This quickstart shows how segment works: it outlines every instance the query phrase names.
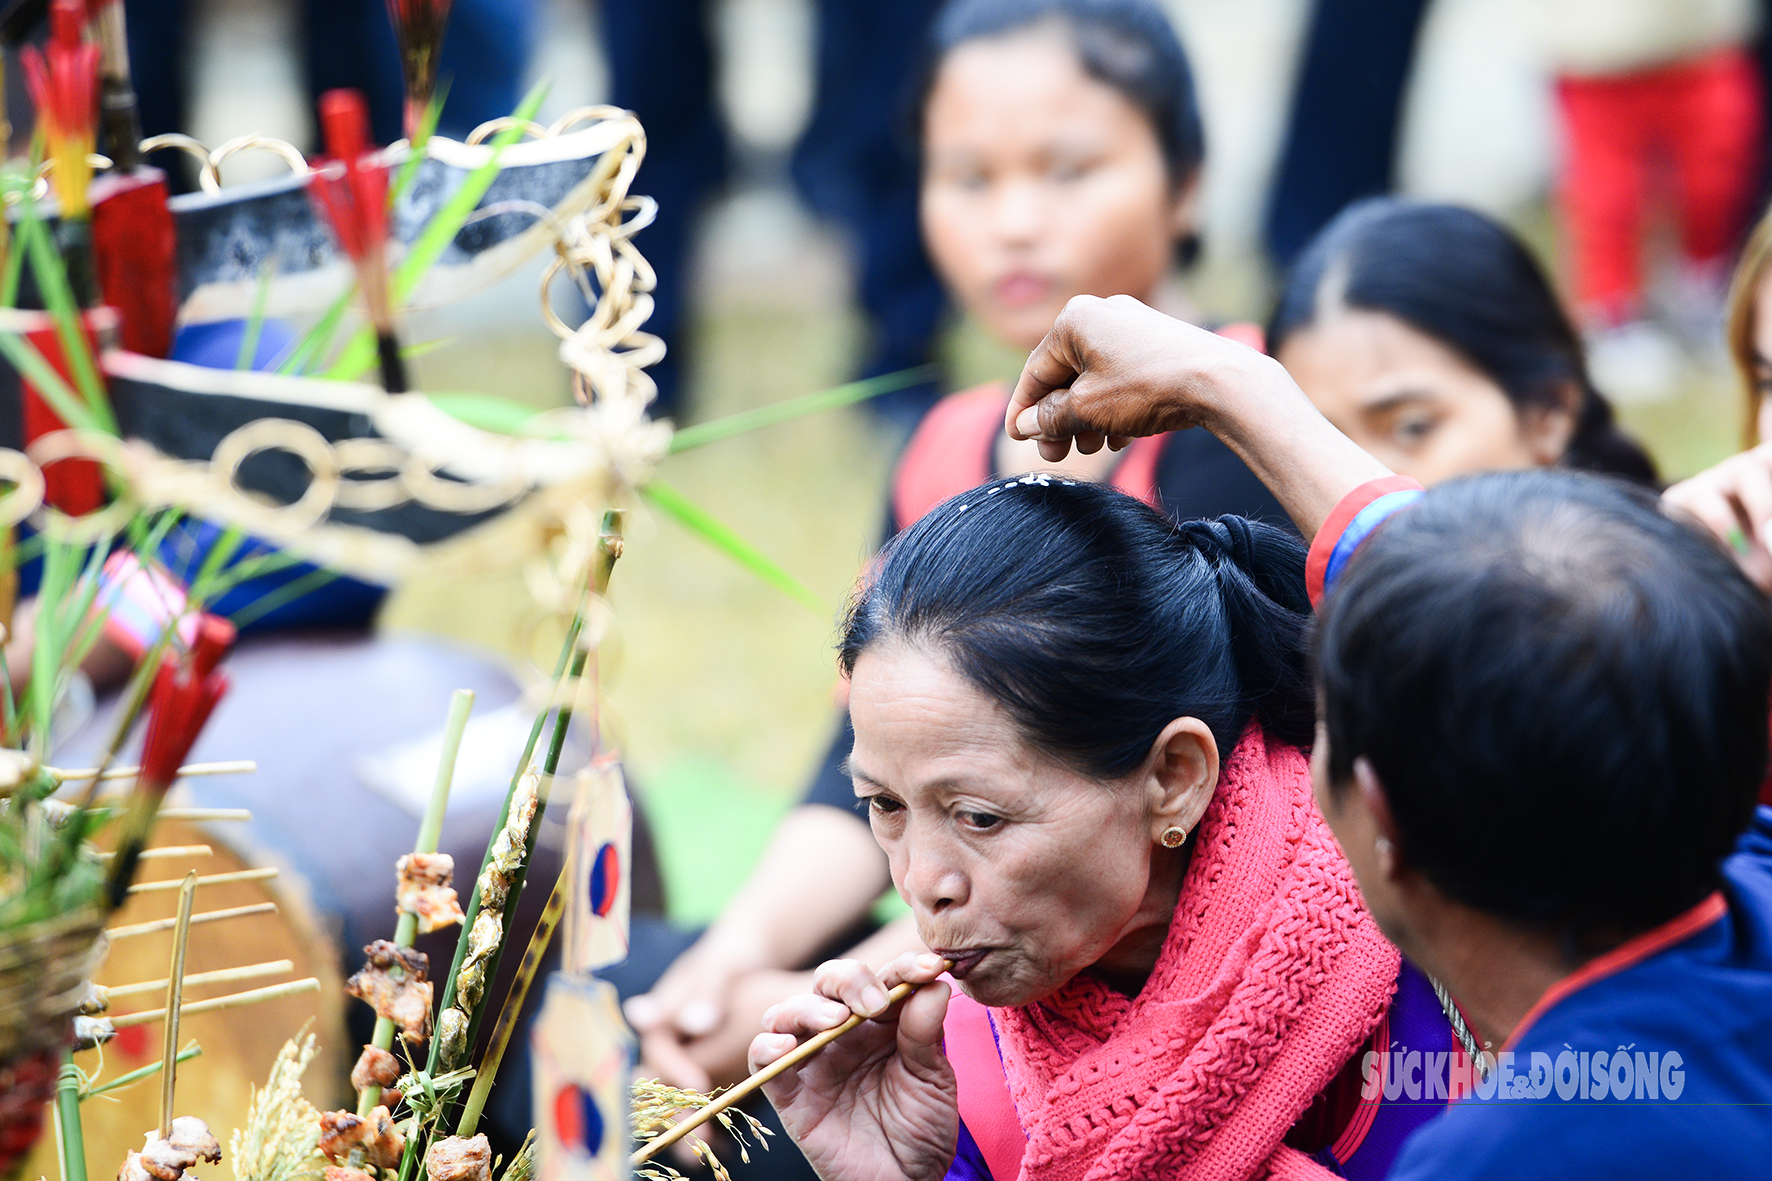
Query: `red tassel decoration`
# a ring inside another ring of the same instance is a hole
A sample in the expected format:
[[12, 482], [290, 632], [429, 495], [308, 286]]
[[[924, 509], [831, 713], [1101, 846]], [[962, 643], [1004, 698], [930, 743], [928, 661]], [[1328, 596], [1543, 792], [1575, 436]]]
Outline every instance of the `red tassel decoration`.
[[315, 170], [310, 183], [317, 202], [355, 267], [367, 310], [378, 337], [384, 385], [390, 393], [404, 392], [408, 388], [394, 328], [386, 262], [388, 169], [369, 150], [367, 108], [362, 95], [354, 90], [331, 90], [322, 95], [320, 106], [321, 124], [330, 160]]
[[92, 274], [89, 186], [92, 176], [88, 156], [95, 148], [100, 46], [82, 40], [87, 10], [81, 0], [54, 0], [50, 10], [52, 36], [45, 51], [29, 45], [21, 53], [21, 61], [50, 159], [54, 161], [51, 181], [61, 211], [60, 244], [75, 297], [83, 308], [95, 305], [97, 296]]
[[168, 654], [157, 673], [149, 698], [149, 714], [140, 768], [112, 867], [109, 889], [110, 904], [113, 909], [124, 900], [159, 806], [214, 708], [229, 686], [228, 676], [217, 667], [237, 636], [234, 624], [219, 616], [205, 614], [199, 619], [196, 637], [182, 667]]
[[451, 6], [450, 0], [385, 0], [400, 51], [406, 96], [404, 124], [408, 140], [416, 143], [423, 117], [435, 91], [439, 57]]

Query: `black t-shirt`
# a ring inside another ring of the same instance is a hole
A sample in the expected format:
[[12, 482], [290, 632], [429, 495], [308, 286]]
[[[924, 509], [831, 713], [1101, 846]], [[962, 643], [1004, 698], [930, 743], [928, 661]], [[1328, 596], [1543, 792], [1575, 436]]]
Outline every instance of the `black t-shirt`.
[[[1161, 509], [1176, 521], [1236, 514], [1287, 529], [1295, 528], [1279, 502], [1228, 446], [1204, 429], [1196, 428], [1169, 435], [1157, 462], [1156, 477]], [[802, 803], [826, 805], [854, 813], [865, 822], [851, 780], [842, 765], [853, 746], [853, 730], [845, 713]], [[908, 523], [897, 521], [889, 509], [888, 538]], [[987, 441], [994, 453], [996, 434]]]

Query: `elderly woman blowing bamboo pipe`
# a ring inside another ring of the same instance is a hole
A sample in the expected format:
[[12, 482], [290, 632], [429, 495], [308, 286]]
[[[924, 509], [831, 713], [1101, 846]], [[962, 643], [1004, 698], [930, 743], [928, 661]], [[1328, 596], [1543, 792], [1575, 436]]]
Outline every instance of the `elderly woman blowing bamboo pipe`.
[[[1768, 606], [1714, 543], [1669, 518], [1645, 491], [1573, 473], [1506, 473], [1453, 482], [1425, 493], [1349, 448], [1272, 365], [1122, 300], [1074, 300], [1028, 365], [1012, 408], [1012, 428], [1054, 456], [1148, 430], [1207, 424], [1273, 483], [1313, 542], [1308, 578], [1318, 599], [1315, 794], [1384, 932], [1453, 993], [1480, 1034], [1501, 1047], [1485, 1086], [1414, 1136], [1395, 1165], [1394, 1181], [1581, 1176], [1753, 1175], [1772, 1152], [1772, 1020], [1772, 811], [1752, 804], [1766, 762], [1772, 635]], [[897, 1031], [900, 1054], [937, 1079], [909, 1008]], [[777, 1100], [800, 1112], [832, 1081], [802, 1070]], [[837, 1129], [793, 1119], [801, 1136], [837, 1140]], [[753, 1058], [776, 1054], [778, 1038], [761, 1038]], [[782, 1014], [790, 1029], [813, 1014]]]
[[[877, 974], [855, 960], [823, 965], [813, 994], [775, 1006], [750, 1054], [755, 1069], [855, 1012], [878, 1016], [768, 1088], [787, 1129], [825, 1178], [1150, 1176], [1195, 1166], [1206, 1175], [1381, 1176], [1403, 1135], [1441, 1110], [1444, 1101], [1361, 1107], [1361, 1086], [1374, 1042], [1449, 1047], [1449, 1022], [1425, 977], [1403, 965], [1362, 908], [1348, 868], [1311, 804], [1307, 758], [1314, 708], [1304, 656], [1308, 613], [1301, 542], [1288, 531], [1235, 517], [1175, 524], [1123, 492], [1056, 474], [995, 480], [944, 502], [892, 542], [852, 604], [841, 642], [856, 738], [849, 771], [930, 954], [902, 956]], [[966, 998], [933, 984], [887, 1015], [885, 992], [897, 983], [934, 981], [946, 959]]]
[[[953, 0], [932, 29], [927, 78], [915, 110], [922, 160], [921, 221], [932, 259], [958, 305], [990, 336], [1025, 358], [1072, 295], [1128, 293], [1178, 316], [1189, 315], [1170, 274], [1197, 247], [1197, 192], [1204, 142], [1188, 56], [1153, 0]], [[746, 1050], [767, 1007], [811, 986], [813, 966], [866, 918], [889, 876], [840, 766], [851, 750], [847, 724], [841, 723], [801, 805], [785, 816], [755, 870], [703, 936], [654, 981], [643, 974], [639, 955], [621, 970], [618, 985], [647, 990], [627, 1002], [628, 1017], [639, 1032], [645, 1071], [701, 1091], [742, 1078]], [[923, 419], [895, 465], [886, 517], [889, 536], [941, 501], [995, 474], [1016, 474], [1041, 464], [1033, 446], [1006, 439], [998, 427], [1010, 384], [994, 382], [948, 396]], [[1285, 511], [1228, 450], [1205, 432], [1186, 432], [1123, 455], [1092, 455], [1071, 474], [1111, 482], [1181, 519], [1235, 513], [1283, 524]], [[846, 953], [873, 963], [919, 947], [909, 925], [900, 920]]]

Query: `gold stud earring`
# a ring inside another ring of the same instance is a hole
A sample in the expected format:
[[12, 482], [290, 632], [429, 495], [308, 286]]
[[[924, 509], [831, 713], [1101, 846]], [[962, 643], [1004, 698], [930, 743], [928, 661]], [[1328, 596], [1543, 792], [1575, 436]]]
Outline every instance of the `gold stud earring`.
[[1160, 835], [1159, 840], [1163, 847], [1170, 849], [1180, 848], [1184, 843], [1188, 834], [1186, 829], [1173, 825], [1166, 828]]

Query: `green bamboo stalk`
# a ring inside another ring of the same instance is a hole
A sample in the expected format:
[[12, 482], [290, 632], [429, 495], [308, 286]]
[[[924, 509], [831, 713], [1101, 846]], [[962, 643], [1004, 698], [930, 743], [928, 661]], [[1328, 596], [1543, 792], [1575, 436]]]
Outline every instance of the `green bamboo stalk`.
[[74, 1064], [71, 1050], [65, 1055], [58, 1077], [55, 1113], [58, 1155], [63, 1181], [87, 1181], [87, 1165], [80, 1110], [80, 1072]]
[[[519, 900], [539, 837], [552, 785], [570, 728], [574, 712], [570, 698], [558, 704], [551, 740], [542, 765], [535, 817], [527, 835], [523, 862], [511, 876], [511, 885], [505, 908], [503, 928], [507, 935], [513, 928]], [[614, 564], [621, 556], [623, 545], [619, 511], [611, 509], [604, 514], [591, 587], [593, 598], [600, 598], [606, 594]], [[583, 676], [591, 652], [587, 646], [575, 644], [568, 681], [576, 684]], [[501, 939], [499, 946], [488, 959], [486, 973], [488, 981], [495, 980], [505, 947], [505, 940]], [[479, 1011], [471, 1015], [466, 1044], [474, 1045], [486, 1007], [483, 1001]]]
[[[475, 700], [475, 694], [471, 690], [459, 689], [453, 695], [445, 727], [441, 752], [433, 789], [424, 812], [414, 847], [414, 853], [427, 854], [436, 852], [446, 811], [458, 752]], [[398, 921], [394, 942], [398, 948], [410, 948], [416, 936], [417, 915], [402, 911]], [[394, 1023], [391, 1018], [378, 1016], [371, 1043], [383, 1051], [391, 1048], [394, 1034]], [[368, 1117], [380, 1102], [382, 1087], [373, 1083], [360, 1092], [358, 1115]]]
[[[555, 702], [568, 677], [582, 675], [587, 654], [578, 643], [584, 624], [589, 592], [606, 592], [612, 565], [621, 552], [620, 513], [612, 509], [604, 516], [596, 566], [578, 592], [579, 607], [568, 628], [553, 675]], [[572, 712], [568, 707], [562, 707], [556, 717], [556, 726], [537, 796], [535, 821], [531, 824], [522, 865], [512, 874], [505, 916], [505, 931], [510, 929], [547, 804], [551, 767], [556, 767]], [[461, 934], [439, 1005], [439, 1013], [453, 1007], [456, 980], [467, 951], [468, 937], [480, 909], [479, 873], [467, 905]], [[496, 836], [508, 822], [511, 804], [533, 757], [549, 714], [546, 708], [538, 714], [515, 771], [504, 804], [491, 832]], [[412, 1181], [421, 1161], [420, 1135], [408, 1136], [399, 1169], [399, 1181]], [[426, 1069], [433, 1077], [439, 1072], [441, 1051], [440, 1038], [432, 1038]], [[495, 979], [502, 947], [488, 961], [486, 979]], [[480, 1017], [476, 1012], [469, 1026], [466, 1043], [472, 1046]], [[440, 1103], [437, 1120], [440, 1126], [447, 1121], [446, 1105]], [[490, 864], [493, 841], [489, 841], [481, 872]]]

